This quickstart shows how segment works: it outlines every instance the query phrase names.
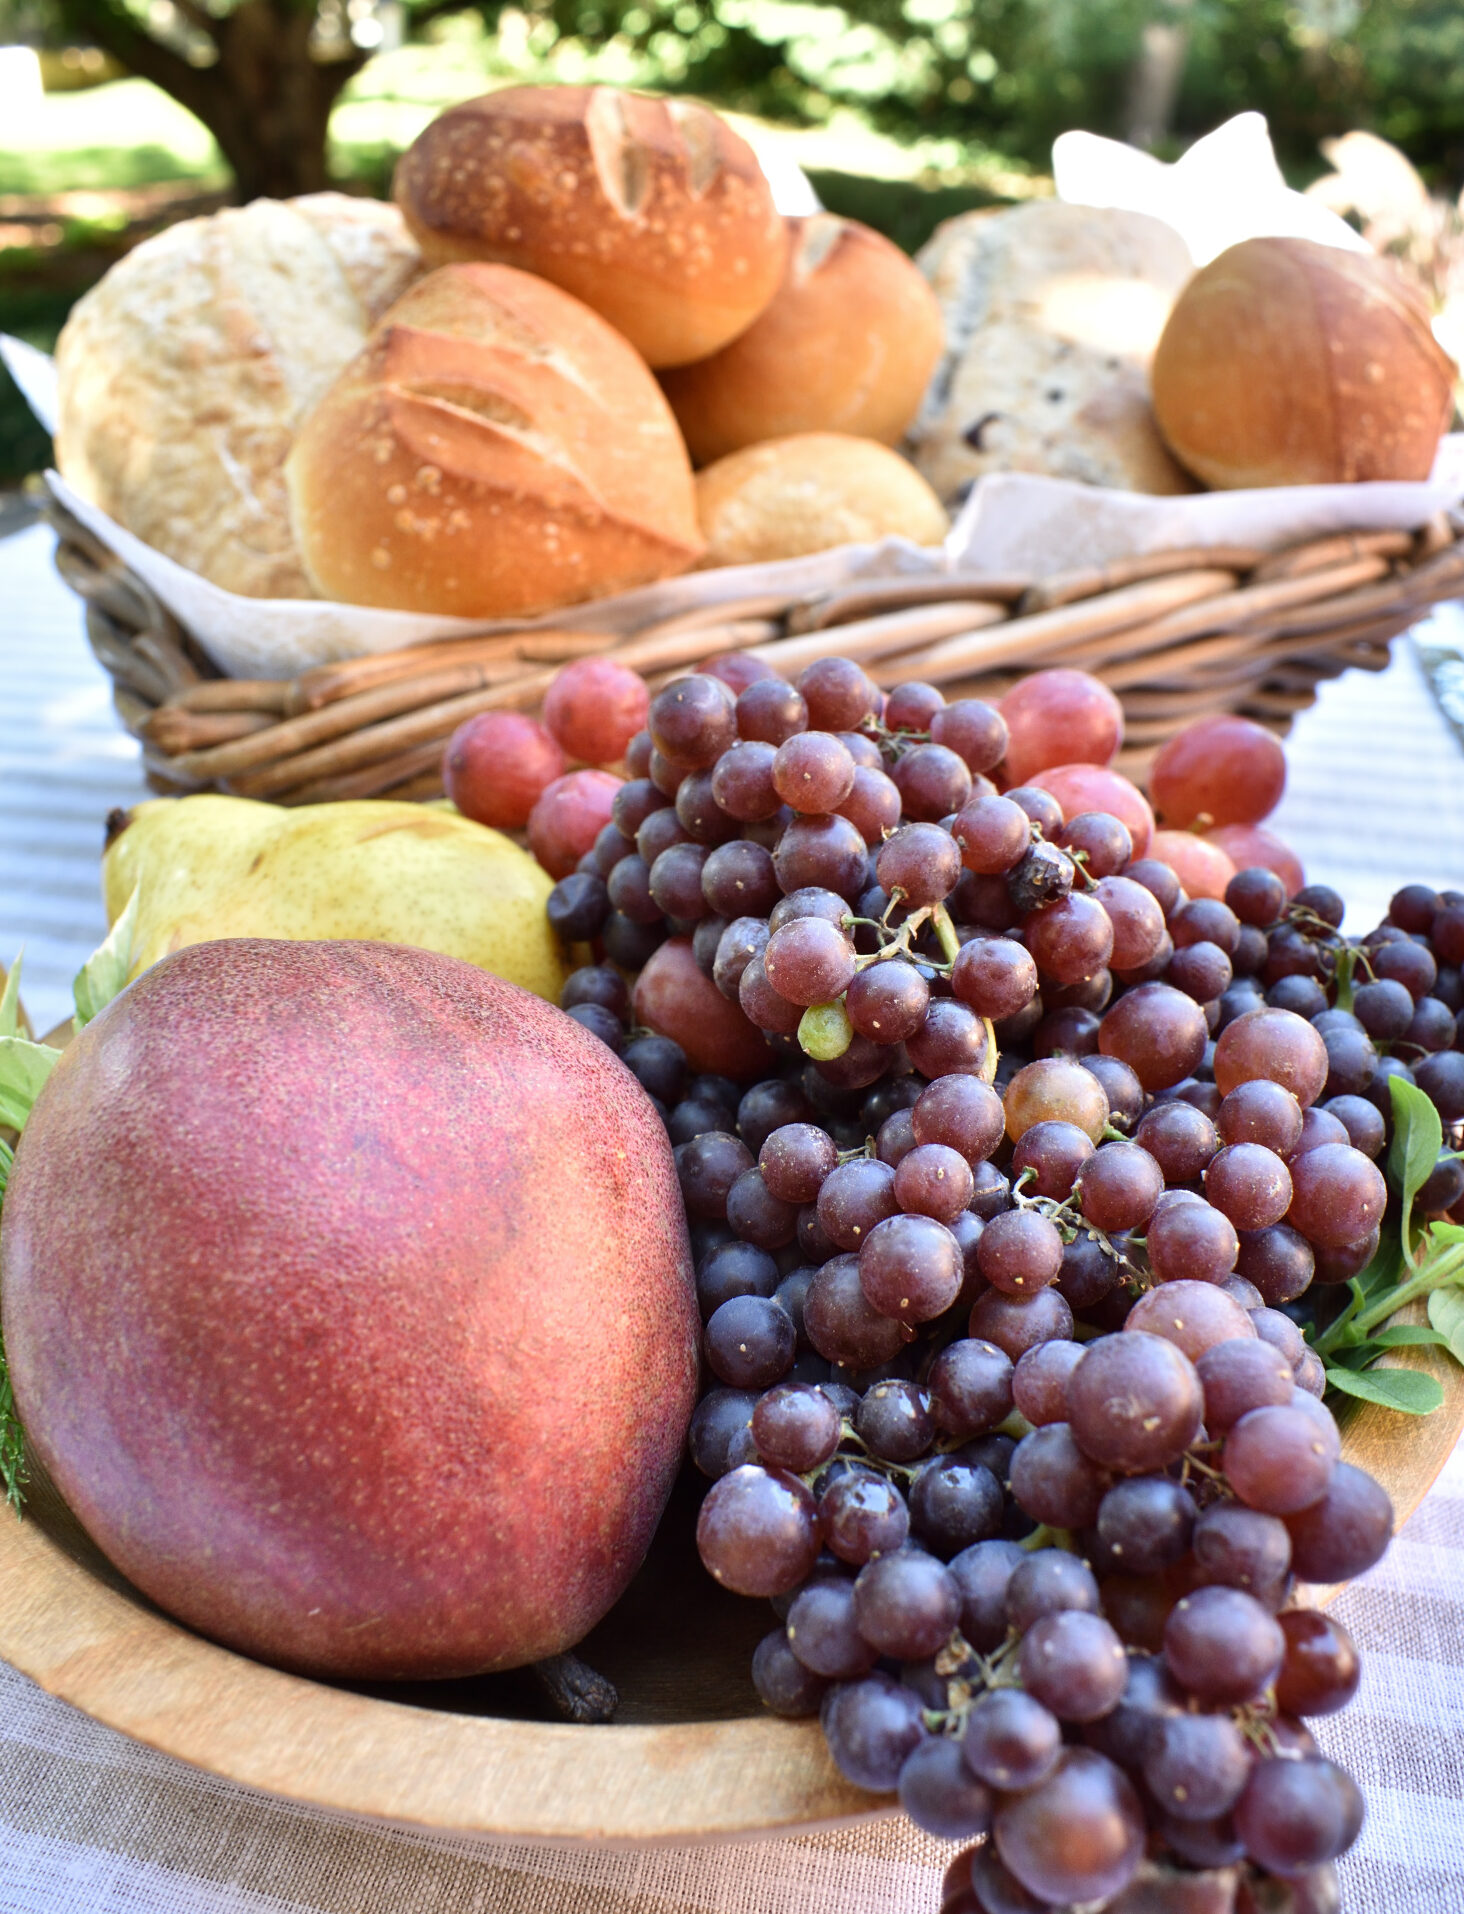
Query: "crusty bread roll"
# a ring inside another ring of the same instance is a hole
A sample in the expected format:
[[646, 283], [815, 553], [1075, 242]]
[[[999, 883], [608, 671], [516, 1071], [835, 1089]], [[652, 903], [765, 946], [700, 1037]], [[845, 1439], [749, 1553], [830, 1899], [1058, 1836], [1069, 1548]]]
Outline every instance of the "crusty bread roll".
[[728, 455], [696, 475], [696, 505], [707, 548], [704, 563], [709, 566], [754, 563], [797, 557], [846, 543], [871, 541], [897, 534], [925, 546], [940, 544], [949, 528], [946, 514], [931, 488], [902, 457], [877, 441], [830, 433], [810, 433], [764, 442]]
[[1425, 303], [1385, 259], [1296, 238], [1256, 238], [1228, 249], [1195, 275], [1175, 306], [1155, 354], [1152, 376], [1157, 421], [1174, 454], [1209, 486], [1224, 489], [1427, 477], [1452, 412], [1455, 367], [1433, 336]]
[[302, 425], [286, 469], [299, 548], [320, 594], [346, 602], [427, 613], [489, 618], [529, 615], [642, 584], [685, 570], [701, 552], [687, 452], [668, 406], [647, 367], [623, 338], [579, 301], [545, 281], [504, 265], [460, 264], [427, 275], [391, 311]]
[[1193, 270], [1188, 250], [1175, 230], [1146, 215], [1041, 200], [1003, 211], [964, 214], [940, 227], [916, 261], [930, 278], [945, 316], [946, 350], [909, 437], [911, 456], [942, 498], [953, 508], [983, 473], [1014, 470], [1043, 473], [1101, 486], [1151, 493], [1180, 493], [1194, 488], [1167, 450], [1154, 423], [1148, 392], [1148, 363], [1175, 297]]
[[460, 103], [427, 127], [397, 165], [394, 195], [430, 264], [472, 259], [513, 264], [560, 285], [615, 325], [653, 366], [672, 366], [708, 356], [745, 328], [771, 300], [781, 277], [787, 236], [752, 148], [718, 116], [692, 101], [657, 100], [607, 87], [521, 86]]
[[57, 346], [59, 469], [78, 491], [155, 549], [230, 591], [256, 597], [307, 597], [314, 594], [294, 546], [282, 469], [298, 421], [361, 346], [375, 320], [421, 270], [421, 259], [395, 207], [331, 192], [285, 202], [263, 200], [170, 227], [129, 252], [72, 310]]
[[713, 357], [665, 372], [662, 381], [697, 465], [759, 441], [811, 431], [839, 431], [895, 445], [911, 423], [940, 354], [943, 334], [940, 306], [919, 268], [888, 239], [856, 221], [823, 213], [788, 220], [791, 243], [782, 283], [768, 308], [742, 333]]

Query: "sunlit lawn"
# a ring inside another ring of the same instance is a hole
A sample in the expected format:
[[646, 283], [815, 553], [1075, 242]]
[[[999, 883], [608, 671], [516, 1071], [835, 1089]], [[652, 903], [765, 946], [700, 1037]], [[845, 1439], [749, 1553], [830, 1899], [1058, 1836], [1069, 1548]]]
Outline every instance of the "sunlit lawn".
[[228, 176], [211, 135], [191, 113], [145, 80], [126, 79], [79, 91], [47, 94], [37, 108], [25, 112], [0, 145], [0, 194], [42, 194], [81, 189], [123, 188], [181, 179], [197, 179], [201, 185], [224, 185]]

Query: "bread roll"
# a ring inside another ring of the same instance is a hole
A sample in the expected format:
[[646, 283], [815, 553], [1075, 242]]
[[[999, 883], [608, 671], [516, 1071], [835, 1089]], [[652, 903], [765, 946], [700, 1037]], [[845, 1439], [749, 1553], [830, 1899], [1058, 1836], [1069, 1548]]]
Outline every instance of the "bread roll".
[[758, 441], [811, 431], [839, 431], [895, 445], [909, 426], [940, 355], [943, 335], [940, 307], [922, 273], [894, 244], [865, 225], [830, 213], [788, 220], [791, 243], [783, 279], [772, 302], [747, 330], [711, 358], [666, 372], [662, 380], [695, 462], [702, 464]]
[[1235, 245], [1198, 272], [1178, 301], [1163, 334], [1153, 365], [1154, 406], [1160, 427], [1176, 457], [1210, 486], [1225, 489], [1427, 477], [1453, 409], [1454, 365], [1433, 337], [1425, 304], [1386, 260], [1297, 238], [1257, 238]]
[[866, 542], [897, 534], [925, 546], [940, 544], [948, 529], [947, 516], [929, 486], [902, 457], [876, 441], [831, 433], [810, 433], [762, 443], [728, 455], [696, 475], [696, 502], [709, 565], [745, 564], [797, 557], [847, 543]]
[[170, 227], [131, 250], [74, 308], [57, 342], [57, 465], [77, 490], [153, 548], [230, 591], [259, 598], [313, 596], [291, 533], [283, 467], [297, 423], [361, 346], [375, 320], [421, 270], [421, 259], [395, 207], [339, 194], [318, 194], [288, 202], [262, 201]]
[[786, 245], [783, 223], [752, 149], [720, 117], [692, 101], [653, 99], [607, 87], [512, 87], [453, 107], [428, 126], [399, 161], [394, 195], [430, 264], [469, 259], [505, 262], [538, 274], [574, 294], [620, 330], [653, 366], [672, 366], [707, 357], [744, 329], [771, 300], [781, 277]]
[[685, 570], [700, 553], [689, 461], [670, 410], [644, 363], [614, 330], [567, 292], [511, 267], [462, 263], [428, 275], [397, 303], [302, 425], [286, 469], [299, 548], [320, 594], [349, 603], [470, 617], [526, 616], [642, 584]]
[[989, 471], [1030, 471], [1141, 493], [1181, 493], [1194, 487], [1164, 446], [1154, 422], [1148, 392], [1147, 366], [1174, 299], [1193, 269], [1186, 246], [1174, 229], [1145, 215], [1043, 200], [1000, 212], [966, 214], [943, 224], [917, 259], [935, 289], [945, 320], [946, 350], [908, 440], [912, 458], [948, 506], [955, 507], [977, 479]]

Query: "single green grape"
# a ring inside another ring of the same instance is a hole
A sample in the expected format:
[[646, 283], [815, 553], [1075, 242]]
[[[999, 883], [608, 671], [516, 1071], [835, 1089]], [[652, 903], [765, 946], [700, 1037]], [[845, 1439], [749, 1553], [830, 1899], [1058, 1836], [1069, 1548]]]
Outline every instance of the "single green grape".
[[831, 1061], [843, 1055], [850, 1045], [854, 1033], [842, 997], [811, 1006], [805, 1010], [798, 1026], [798, 1040], [803, 1051], [816, 1062]]

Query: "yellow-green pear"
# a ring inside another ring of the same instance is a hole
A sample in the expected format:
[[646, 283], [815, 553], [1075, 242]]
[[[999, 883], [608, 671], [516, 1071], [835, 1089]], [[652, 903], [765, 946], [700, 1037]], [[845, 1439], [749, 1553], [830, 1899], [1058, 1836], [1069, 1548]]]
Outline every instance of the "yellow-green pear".
[[102, 881], [109, 921], [115, 922], [135, 888], [141, 889], [133, 943], [135, 976], [173, 950], [226, 938], [361, 939], [413, 946], [457, 957], [557, 1003], [566, 968], [544, 909], [553, 881], [530, 856], [502, 834], [445, 809], [410, 802], [365, 800], [286, 808], [230, 796], [205, 794], [144, 802], [132, 810], [104, 856]]

